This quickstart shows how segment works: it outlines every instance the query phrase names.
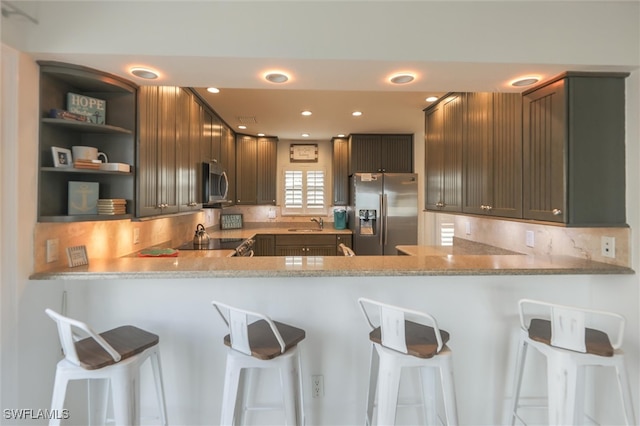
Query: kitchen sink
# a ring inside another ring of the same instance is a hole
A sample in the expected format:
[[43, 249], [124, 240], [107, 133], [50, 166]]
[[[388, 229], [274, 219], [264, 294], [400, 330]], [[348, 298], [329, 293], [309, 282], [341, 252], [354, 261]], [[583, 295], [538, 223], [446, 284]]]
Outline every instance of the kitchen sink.
[[290, 232], [321, 232], [322, 230], [323, 229], [313, 228], [315, 229], [301, 228], [292, 228], [287, 230]]

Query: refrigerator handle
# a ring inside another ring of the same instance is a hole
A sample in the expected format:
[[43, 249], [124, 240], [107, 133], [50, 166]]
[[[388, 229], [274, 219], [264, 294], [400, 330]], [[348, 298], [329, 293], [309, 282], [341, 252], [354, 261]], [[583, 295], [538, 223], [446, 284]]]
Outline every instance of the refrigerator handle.
[[384, 226], [384, 236], [383, 245], [386, 245], [388, 240], [388, 234], [387, 236], [388, 230], [388, 207], [387, 196], [385, 193], [383, 196]]
[[379, 244], [381, 246], [385, 245], [384, 244], [383, 238], [385, 225], [383, 215], [384, 217], [384, 197], [381, 193], [379, 196], [379, 206], [380, 212], [379, 216], [380, 216], [378, 219], [380, 223], [380, 227]]

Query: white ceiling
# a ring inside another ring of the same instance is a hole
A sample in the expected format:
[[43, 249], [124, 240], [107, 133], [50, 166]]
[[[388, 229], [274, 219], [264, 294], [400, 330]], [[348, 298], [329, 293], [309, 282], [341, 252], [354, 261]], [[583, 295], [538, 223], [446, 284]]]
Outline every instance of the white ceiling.
[[[567, 70], [634, 71], [640, 64], [639, 2], [585, 1], [552, 2], [532, 1], [217, 1], [45, 1], [11, 1], [37, 19], [38, 25], [20, 16], [2, 17], [2, 41], [38, 59], [55, 60], [88, 66], [125, 77], [141, 85], [150, 83], [127, 74], [132, 65], [152, 66], [162, 74], [153, 84], [203, 88], [211, 85], [222, 89], [218, 95], [202, 94], [215, 111], [230, 125], [237, 129], [238, 117], [255, 117], [255, 123], [243, 132], [254, 134], [261, 132], [284, 139], [301, 140], [301, 133], [310, 133], [309, 140], [327, 140], [341, 133], [392, 132], [423, 133], [425, 97], [453, 91], [523, 91], [509, 86], [511, 80], [524, 75], [538, 75], [544, 80]], [[264, 70], [280, 69], [291, 73], [291, 81], [279, 87], [262, 79]], [[391, 86], [385, 79], [396, 71], [414, 71], [418, 78], [405, 86]], [[309, 109], [314, 115], [302, 118], [300, 111]], [[352, 110], [361, 110], [364, 116], [353, 118]]]

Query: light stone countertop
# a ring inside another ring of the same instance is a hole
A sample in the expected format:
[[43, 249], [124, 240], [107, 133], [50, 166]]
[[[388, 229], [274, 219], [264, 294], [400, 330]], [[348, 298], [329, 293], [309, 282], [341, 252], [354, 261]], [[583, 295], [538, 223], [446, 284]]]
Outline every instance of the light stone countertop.
[[[452, 247], [405, 245], [397, 247], [400, 252], [408, 255], [388, 256], [278, 256], [256, 257], [228, 257], [232, 250], [180, 250], [178, 257], [139, 257], [132, 255], [114, 259], [91, 259], [89, 265], [32, 274], [30, 279], [35, 280], [153, 279], [292, 277], [381, 276], [506, 275], [529, 275], [634, 274], [633, 269], [567, 256], [540, 256], [526, 255], [483, 244], [457, 239]], [[266, 227], [215, 231], [208, 234], [213, 238], [251, 238], [258, 234], [351, 234], [350, 230], [337, 230], [329, 228], [322, 231], [297, 233], [289, 231], [285, 228]]]
[[344, 276], [403, 276], [490, 275], [634, 274], [633, 269], [566, 256], [496, 255], [443, 255], [421, 256], [363, 256], [349, 257], [339, 256], [317, 257], [312, 256], [264, 257], [216, 257], [212, 251], [182, 251], [177, 258], [144, 258], [130, 257], [90, 261], [90, 265], [34, 274], [29, 278], [36, 280], [151, 279], [226, 278], [261, 277], [321, 277]]

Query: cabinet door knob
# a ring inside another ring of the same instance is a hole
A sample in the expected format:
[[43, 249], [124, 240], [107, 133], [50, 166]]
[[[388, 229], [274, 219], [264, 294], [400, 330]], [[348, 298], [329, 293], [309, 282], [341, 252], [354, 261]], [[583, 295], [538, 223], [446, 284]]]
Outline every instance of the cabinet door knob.
[[562, 215], [562, 210], [558, 209], [553, 209], [552, 211], [553, 215], [557, 216]]

